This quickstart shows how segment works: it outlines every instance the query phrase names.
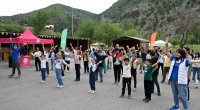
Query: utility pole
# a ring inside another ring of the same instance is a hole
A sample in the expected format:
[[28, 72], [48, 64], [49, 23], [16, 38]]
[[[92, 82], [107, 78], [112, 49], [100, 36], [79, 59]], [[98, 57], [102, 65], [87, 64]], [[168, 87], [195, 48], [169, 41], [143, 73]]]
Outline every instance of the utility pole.
[[74, 37], [74, 36], [73, 33], [74, 35], [73, 30], [73, 6], [72, 8], [72, 37]]

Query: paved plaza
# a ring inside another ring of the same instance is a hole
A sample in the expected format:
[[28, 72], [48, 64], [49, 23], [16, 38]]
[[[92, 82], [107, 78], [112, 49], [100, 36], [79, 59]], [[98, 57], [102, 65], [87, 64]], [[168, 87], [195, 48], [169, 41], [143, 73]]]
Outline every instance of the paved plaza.
[[[114, 84], [113, 85], [114, 79], [113, 71], [109, 71], [104, 77], [104, 83], [96, 82], [96, 88], [97, 89], [95, 94], [91, 94], [87, 92], [89, 90], [88, 75], [83, 74], [83, 66], [81, 66], [81, 82], [74, 82], [75, 74], [74, 63], [72, 62], [70, 66], [70, 71], [65, 71], [66, 76], [64, 79], [64, 88], [56, 88], [57, 82], [54, 71], [50, 71], [50, 75], [47, 79], [46, 83], [40, 83], [41, 79], [40, 72], [36, 72], [32, 61], [31, 67], [25, 68], [21, 68], [22, 72], [22, 79], [8, 79], [8, 75], [11, 74], [11, 68], [8, 68], [7, 62], [2, 62], [4, 63], [0, 63], [0, 110], [168, 110], [173, 105], [173, 101], [170, 86], [166, 83], [160, 84], [161, 88], [161, 92], [162, 96], [157, 96], [155, 87], [155, 92], [152, 96], [152, 101], [146, 104], [142, 100], [144, 97], [143, 74], [138, 74], [138, 82], [136, 91], [132, 91], [132, 98], [130, 99], [127, 98], [127, 90], [124, 98], [119, 98], [121, 91], [121, 83], [119, 86]], [[190, 85], [191, 97], [191, 101], [189, 105], [190, 110], [200, 110], [200, 88], [195, 90], [194, 86], [194, 82], [191, 82]], [[159, 74], [159, 83], [162, 76]], [[132, 81], [132, 88], [133, 86], [133, 79]]]

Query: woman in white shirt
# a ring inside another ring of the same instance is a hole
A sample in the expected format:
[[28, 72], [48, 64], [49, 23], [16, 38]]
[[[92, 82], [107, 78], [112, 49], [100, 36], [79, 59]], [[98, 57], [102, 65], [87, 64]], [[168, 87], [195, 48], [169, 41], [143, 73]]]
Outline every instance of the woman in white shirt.
[[[70, 52], [68, 47], [67, 47], [64, 52], [65, 60], [65, 61], [69, 66], [71, 57], [71, 52]], [[65, 71], [66, 67], [64, 64], [64, 69]], [[67, 67], [67, 70], [69, 70], [69, 67]]]
[[[198, 86], [200, 79], [200, 64], [196, 63], [195, 63], [192, 65], [193, 69], [193, 75], [192, 80], [196, 83], [195, 87], [198, 88]], [[196, 52], [195, 55], [194, 60], [200, 60], [200, 53]], [[197, 73], [197, 78], [195, 78], [196, 76]]]
[[41, 55], [41, 50], [40, 52], [38, 47], [35, 52], [31, 54], [35, 57], [35, 63], [36, 71], [40, 71], [41, 69], [41, 64], [40, 66], [41, 63], [39, 58]]

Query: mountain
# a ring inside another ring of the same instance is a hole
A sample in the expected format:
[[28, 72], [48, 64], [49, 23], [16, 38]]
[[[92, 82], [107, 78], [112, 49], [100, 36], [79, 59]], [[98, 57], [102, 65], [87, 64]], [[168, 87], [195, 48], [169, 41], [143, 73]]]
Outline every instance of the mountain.
[[[10, 20], [19, 22], [20, 25], [27, 26], [25, 25], [31, 26], [31, 24], [29, 19], [32, 15], [33, 16], [42, 11], [43, 12], [45, 12], [48, 17], [47, 24], [50, 24], [55, 26], [55, 31], [58, 32], [63, 32], [61, 31], [65, 28], [68, 28], [70, 32], [69, 33], [71, 33], [72, 21], [72, 7], [67, 6], [60, 4], [54, 4], [45, 8], [28, 13], [20, 14], [12, 16], [4, 16], [0, 17], [0, 21], [2, 22], [6, 20]], [[74, 30], [75, 32], [77, 28], [81, 21], [86, 20], [96, 20], [98, 16], [98, 15], [82, 10], [73, 8], [73, 20]], [[72, 34], [68, 34], [70, 35]]]
[[192, 28], [194, 29], [198, 27], [200, 30], [199, 26], [200, 20], [200, 0], [118, 0], [118, 2], [114, 3], [111, 7], [99, 15], [105, 18], [121, 24], [128, 21], [130, 23], [134, 26], [137, 27], [142, 30], [145, 34], [149, 35], [150, 34], [154, 31], [156, 31], [160, 33], [164, 36], [171, 36], [184, 33], [185, 32], [190, 31], [188, 30]]

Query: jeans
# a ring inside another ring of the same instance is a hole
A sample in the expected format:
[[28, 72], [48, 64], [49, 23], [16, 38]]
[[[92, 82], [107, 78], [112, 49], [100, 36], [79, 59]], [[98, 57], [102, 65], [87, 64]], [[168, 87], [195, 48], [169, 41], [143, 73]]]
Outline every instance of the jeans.
[[35, 63], [36, 71], [38, 71], [38, 68], [40, 72], [41, 68], [41, 63], [39, 57], [35, 57]]
[[92, 70], [90, 70], [89, 79], [89, 83], [92, 91], [93, 89], [95, 91], [96, 90], [95, 85], [95, 76], [96, 72], [92, 72]]
[[21, 72], [19, 60], [12, 60], [12, 73], [14, 76], [15, 72], [16, 67], [18, 71], [18, 75], [21, 75]]
[[51, 70], [54, 70], [55, 64], [55, 59], [51, 59]]
[[179, 106], [179, 99], [180, 99], [183, 105], [184, 109], [184, 110], [188, 110], [188, 101], [187, 103], [188, 99], [188, 93], [187, 88], [188, 90], [187, 85], [188, 84], [178, 84], [178, 81], [171, 80], [170, 82], [173, 95], [175, 105], [178, 106]]
[[98, 74], [99, 72], [100, 80], [101, 81], [103, 81], [103, 67], [98, 67], [98, 71], [96, 73], [96, 80], [98, 80]]
[[45, 74], [46, 68], [41, 68], [41, 70], [42, 80], [45, 81], [46, 79], [46, 75]]
[[55, 71], [56, 69], [56, 76], [58, 83], [60, 86], [64, 85], [61, 74], [62, 70], [63, 69], [57, 69], [56, 67]]
[[131, 78], [124, 78], [123, 76], [122, 83], [123, 81], [122, 86], [122, 91], [121, 95], [124, 96], [126, 87], [127, 84], [128, 90], [128, 95], [131, 95]]
[[80, 81], [80, 64], [75, 64], [76, 75], [76, 79], [74, 80]]
[[[196, 67], [193, 67], [193, 75], [192, 80], [196, 81], [196, 80], [200, 80], [200, 68]], [[197, 74], [197, 79], [195, 80], [196, 72]]]
[[121, 65], [114, 65], [114, 74], [115, 82], [119, 82], [118, 83], [120, 82], [121, 70]]

